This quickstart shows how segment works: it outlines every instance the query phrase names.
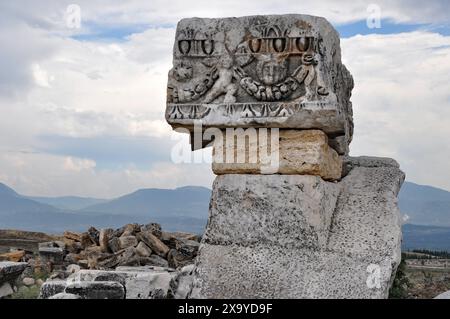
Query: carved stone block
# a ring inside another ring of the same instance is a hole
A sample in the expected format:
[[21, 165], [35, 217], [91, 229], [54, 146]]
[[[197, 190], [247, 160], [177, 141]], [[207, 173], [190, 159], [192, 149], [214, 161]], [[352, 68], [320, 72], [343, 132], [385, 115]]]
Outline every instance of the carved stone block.
[[[332, 138], [343, 137], [346, 145], [350, 143], [353, 131], [352, 108], [350, 97], [353, 86], [353, 79], [341, 61], [339, 37], [334, 28], [323, 18], [304, 15], [273, 15], [269, 16], [253, 16], [237, 18], [207, 19], [194, 18], [182, 20], [178, 23], [173, 53], [173, 67], [169, 73], [167, 97], [166, 119], [174, 128], [181, 127], [192, 129], [197, 120], [204, 127], [270, 127], [296, 129], [321, 129]], [[338, 153], [348, 152], [348, 147], [339, 146]]]

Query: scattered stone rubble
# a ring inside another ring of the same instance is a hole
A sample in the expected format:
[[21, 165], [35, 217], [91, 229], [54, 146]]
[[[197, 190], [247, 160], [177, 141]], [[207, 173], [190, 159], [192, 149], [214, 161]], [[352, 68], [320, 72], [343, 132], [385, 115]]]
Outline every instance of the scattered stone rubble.
[[[117, 229], [97, 229], [93, 227], [82, 233], [67, 231], [60, 237], [54, 237], [52, 241], [36, 243], [37, 252], [13, 249], [9, 252], [0, 255], [5, 262], [0, 262], [0, 298], [31, 287], [40, 287], [40, 298], [65, 299], [140, 299], [185, 298], [189, 290], [190, 280], [190, 272], [199, 247], [200, 236], [187, 233], [162, 231], [161, 226], [155, 223], [145, 225], [129, 224]], [[36, 279], [40, 275], [50, 278], [44, 283], [41, 279]]]
[[198, 235], [186, 233], [175, 233], [163, 232], [160, 225], [155, 223], [151, 223], [146, 225], [130, 224], [118, 229], [104, 229], [98, 230], [93, 227], [89, 228], [87, 232], [77, 233], [66, 231], [60, 241], [47, 242], [40, 244], [39, 252], [42, 262], [49, 265], [54, 270], [59, 269], [41, 288], [40, 298], [68, 299], [151, 299], [172, 298], [185, 296], [188, 290], [185, 286], [189, 283], [179, 277], [188, 277], [187, 270], [197, 254], [200, 239]]

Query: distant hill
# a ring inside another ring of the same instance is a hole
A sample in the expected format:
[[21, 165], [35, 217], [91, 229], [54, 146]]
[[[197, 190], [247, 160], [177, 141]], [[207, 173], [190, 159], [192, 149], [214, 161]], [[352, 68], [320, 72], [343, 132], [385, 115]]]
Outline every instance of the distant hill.
[[74, 196], [66, 196], [64, 197], [27, 197], [27, 198], [37, 202], [50, 205], [60, 209], [69, 210], [80, 210], [93, 205], [103, 203], [108, 201], [105, 199], [101, 199], [80, 197]]
[[15, 191], [4, 184], [0, 183], [0, 216], [4, 216], [16, 213], [25, 212], [34, 213], [53, 212], [57, 212], [58, 210], [50, 205], [37, 202], [27, 198], [15, 192]]
[[142, 189], [127, 195], [109, 201], [84, 208], [82, 211], [88, 212], [105, 213], [118, 215], [137, 216], [159, 216], [163, 217], [176, 216], [192, 217], [202, 219], [207, 219], [209, 202], [211, 191], [209, 188], [189, 186], [175, 189]]
[[[206, 218], [208, 210], [210, 190], [199, 187], [185, 187], [173, 190], [141, 190], [129, 195], [110, 201], [72, 197], [60, 198], [35, 198], [36, 200], [20, 195], [6, 185], [0, 183], [0, 229], [17, 229], [50, 233], [61, 233], [66, 230], [82, 231], [93, 225], [98, 228], [109, 227], [119, 227], [128, 223], [138, 223], [159, 222], [167, 231], [186, 231], [198, 233], [202, 233], [206, 224]], [[91, 205], [89, 209], [84, 209], [84, 203], [91, 202], [103, 203], [107, 206], [99, 206], [103, 204]], [[62, 207], [75, 207], [82, 206], [83, 210], [66, 209]], [[51, 202], [56, 203], [60, 208], [47, 204]], [[130, 209], [125, 209], [128, 204]], [[109, 207], [112, 213], [108, 212]]]
[[450, 192], [435, 187], [419, 185], [409, 182], [405, 182], [399, 194], [399, 206], [401, 213], [408, 216], [407, 223], [418, 225], [445, 226], [450, 227]]

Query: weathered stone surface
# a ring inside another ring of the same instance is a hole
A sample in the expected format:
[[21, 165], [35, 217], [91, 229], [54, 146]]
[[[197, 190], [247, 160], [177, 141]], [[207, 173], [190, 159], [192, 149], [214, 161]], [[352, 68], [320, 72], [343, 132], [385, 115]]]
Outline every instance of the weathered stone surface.
[[115, 237], [113, 237], [108, 243], [109, 249], [114, 253], [115, 253], [121, 250], [119, 238]]
[[162, 267], [169, 267], [169, 264], [167, 260], [157, 255], [154, 255], [154, 254], [149, 257], [143, 257], [140, 259], [141, 263], [141, 265], [146, 265]]
[[83, 270], [72, 276], [67, 281], [75, 283], [80, 282], [100, 282], [104, 281], [121, 283], [125, 287], [126, 295], [126, 299], [160, 299], [169, 297], [170, 291], [170, 283], [177, 274], [174, 272], [162, 268], [158, 269], [154, 267], [118, 267], [116, 271]]
[[114, 231], [114, 230], [109, 228], [107, 229], [102, 229], [100, 230], [99, 239], [99, 244], [101, 248], [102, 252], [104, 252], [106, 253], [110, 251], [108, 241], [113, 237], [111, 237]]
[[82, 299], [125, 299], [125, 290], [122, 284], [114, 281], [83, 281], [81, 282], [71, 282], [67, 283], [65, 290], [66, 293], [77, 295]]
[[0, 283], [0, 299], [8, 296], [14, 293], [14, 291], [10, 284], [7, 282], [3, 282], [5, 283]]
[[201, 122], [204, 127], [273, 127], [295, 129], [320, 129], [334, 137], [343, 136], [344, 148], [339, 146], [340, 151], [347, 152], [353, 131], [352, 109], [350, 97], [353, 86], [353, 79], [341, 61], [339, 35], [330, 24], [323, 18], [304, 15], [271, 15], [216, 19], [183, 19], [178, 23], [173, 56], [173, 67], [169, 74], [166, 119], [174, 127], [184, 127], [192, 130], [195, 121]]
[[64, 237], [65, 238], [79, 242], [81, 242], [81, 234], [69, 231], [65, 231], [63, 235]]
[[208, 225], [202, 242], [214, 244], [237, 244], [249, 246], [262, 242], [275, 245], [282, 245], [293, 248], [310, 248], [317, 249], [325, 247], [333, 214], [339, 194], [339, 189], [336, 184], [323, 181], [319, 176], [284, 175], [220, 175], [214, 181]]
[[148, 231], [160, 239], [162, 235], [162, 230], [161, 225], [160, 225], [157, 223], [150, 223], [141, 227], [141, 231]]
[[41, 286], [39, 298], [42, 299], [46, 299], [59, 293], [63, 293], [65, 289], [67, 284], [65, 280], [48, 280]]
[[25, 251], [21, 250], [19, 250], [17, 251], [10, 252], [8, 253], [0, 254], [0, 261], [7, 261], [16, 262], [20, 262], [25, 255]]
[[74, 273], [80, 271], [81, 269], [82, 268], [78, 265], [76, 264], [72, 264], [66, 267], [66, 271], [70, 273]]
[[93, 245], [95, 245], [95, 243], [92, 239], [92, 237], [88, 234], [90, 233], [84, 232], [86, 233], [82, 233], [80, 237], [81, 240], [80, 241], [82, 245], [83, 248], [85, 248], [89, 247]]
[[138, 242], [138, 241], [135, 236], [129, 235], [125, 235], [127, 236], [122, 235], [119, 239], [119, 241], [121, 249], [125, 249], [130, 247], [134, 247], [137, 246]]
[[320, 177], [291, 175], [287, 176], [222, 175], [215, 179], [208, 226], [197, 259], [191, 298], [386, 298], [397, 267], [400, 261], [401, 221], [397, 205], [397, 195], [405, 176], [392, 161], [376, 158], [355, 159], [347, 158], [352, 168], [346, 177], [339, 183], [324, 182]]
[[193, 278], [193, 272], [195, 268], [193, 264], [191, 264], [182, 268], [178, 274], [174, 277], [171, 283], [172, 294], [174, 299], [186, 299], [188, 296], [192, 288]]
[[81, 299], [81, 297], [77, 295], [68, 293], [59, 293], [57, 294], [52, 296], [47, 299]]
[[145, 231], [137, 234], [138, 240], [142, 241], [152, 249], [152, 251], [162, 257], [166, 256], [169, 250], [169, 249], [163, 242], [150, 232], [149, 231]]
[[22, 283], [26, 286], [33, 286], [36, 282], [34, 278], [26, 277], [24, 279], [23, 277]]
[[435, 297], [434, 299], [450, 299], [450, 291], [446, 291], [448, 292], [445, 292]]
[[64, 237], [63, 240], [63, 241], [65, 245], [65, 249], [70, 253], [78, 254], [83, 248], [81, 243], [77, 241]]
[[126, 297], [128, 299], [164, 299], [168, 298], [169, 293], [170, 289], [170, 283], [175, 275], [174, 273], [162, 272], [156, 272], [152, 273], [145, 273], [132, 279], [128, 279], [126, 283], [127, 294]]
[[0, 262], [0, 284], [4, 283], [5, 282], [12, 282], [16, 280], [16, 278], [20, 276], [27, 266], [27, 263], [23, 262]]
[[[267, 139], [262, 139], [255, 130], [253, 135], [248, 131], [236, 131], [231, 135], [223, 134], [223, 140], [216, 139], [214, 144], [212, 169], [216, 175], [228, 174], [269, 174], [302, 175], [313, 175], [320, 176], [326, 180], [337, 180], [341, 178], [342, 170], [342, 161], [337, 152], [329, 146], [327, 135], [319, 130], [279, 130], [275, 132], [268, 131]], [[279, 140], [270, 147], [272, 133]], [[245, 141], [248, 136], [248, 142]]]
[[145, 243], [141, 242], [137, 245], [136, 250], [136, 251], [140, 256], [145, 257], [149, 257], [152, 253], [152, 251]]
[[94, 227], [90, 227], [87, 232], [92, 241], [95, 245], [99, 245], [99, 238], [100, 232]]
[[198, 250], [199, 246], [199, 242], [192, 240], [183, 239], [179, 239], [176, 243], [175, 249], [172, 249], [169, 251], [167, 259], [170, 267], [175, 268], [180, 268], [192, 263], [192, 262], [197, 255]]

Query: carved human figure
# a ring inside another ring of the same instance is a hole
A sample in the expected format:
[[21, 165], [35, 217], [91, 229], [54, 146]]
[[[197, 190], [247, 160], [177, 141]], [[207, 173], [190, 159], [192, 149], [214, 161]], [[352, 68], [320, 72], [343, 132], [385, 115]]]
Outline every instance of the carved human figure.
[[217, 71], [218, 77], [216, 81], [209, 91], [205, 96], [203, 103], [211, 103], [219, 97], [225, 94], [223, 103], [235, 103], [236, 99], [237, 87], [235, 83], [233, 83], [234, 74], [233, 69], [233, 60], [230, 56], [226, 55], [219, 60], [217, 67]]

